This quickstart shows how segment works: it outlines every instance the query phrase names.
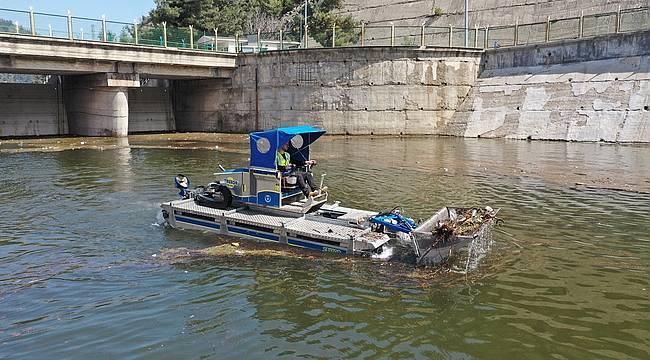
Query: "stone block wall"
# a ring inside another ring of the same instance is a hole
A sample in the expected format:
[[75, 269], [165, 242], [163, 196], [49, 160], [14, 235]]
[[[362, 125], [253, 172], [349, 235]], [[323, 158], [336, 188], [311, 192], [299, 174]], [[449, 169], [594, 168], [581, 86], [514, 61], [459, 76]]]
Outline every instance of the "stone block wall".
[[331, 134], [437, 134], [440, 126], [449, 120], [472, 86], [478, 73], [481, 53], [474, 51], [380, 48], [342, 49], [316, 49], [305, 51], [292, 51], [242, 56], [230, 84], [217, 81], [182, 82], [177, 86], [175, 98], [177, 125], [178, 130], [205, 129], [209, 131], [240, 132], [306, 123], [324, 127]]

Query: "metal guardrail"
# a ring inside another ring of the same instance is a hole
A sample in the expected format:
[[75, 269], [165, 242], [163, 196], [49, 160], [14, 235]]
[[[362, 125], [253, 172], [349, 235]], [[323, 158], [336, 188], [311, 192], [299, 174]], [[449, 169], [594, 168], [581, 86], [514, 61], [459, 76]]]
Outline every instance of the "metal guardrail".
[[358, 27], [343, 30], [335, 26], [318, 34], [305, 29], [307, 36], [301, 32], [286, 32], [262, 33], [243, 35], [220, 36], [218, 29], [197, 29], [192, 26], [184, 28], [169, 27], [164, 22], [158, 25], [110, 21], [103, 16], [99, 19], [73, 16], [69, 11], [67, 15], [40, 13], [32, 9], [28, 11], [0, 8], [0, 33], [5, 33], [66, 39], [72, 41], [78, 40], [209, 51], [230, 52], [260, 52], [301, 48], [336, 47], [401, 46], [424, 47], [464, 47], [481, 49], [523, 45], [650, 29], [650, 7], [645, 7], [621, 10], [619, 6], [619, 11], [558, 19], [549, 18], [544, 22], [466, 29], [461, 27], [409, 26], [369, 26], [362, 24]]

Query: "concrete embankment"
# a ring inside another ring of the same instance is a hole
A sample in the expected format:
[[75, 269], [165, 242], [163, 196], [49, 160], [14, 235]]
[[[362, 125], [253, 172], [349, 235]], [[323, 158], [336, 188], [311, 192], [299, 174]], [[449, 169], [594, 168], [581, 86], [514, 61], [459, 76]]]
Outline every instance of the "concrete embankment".
[[650, 142], [650, 40], [650, 32], [639, 32], [634, 34], [605, 36], [595, 39], [570, 41], [560, 44], [531, 46], [487, 51], [484, 56], [483, 69], [473, 88], [448, 125], [446, 133], [450, 135], [470, 137], [495, 137], [583, 141]]
[[[513, 25], [516, 21], [520, 23], [545, 22], [547, 18], [556, 19], [579, 16], [583, 13], [588, 14], [608, 12], [616, 12], [619, 6], [623, 9], [635, 8], [648, 6], [648, 0], [570, 0], [485, 0], [470, 2], [469, 15], [470, 24], [483, 27], [488, 26]], [[445, 27], [449, 25], [460, 26], [464, 23], [464, 1], [449, 0], [345, 0], [341, 14], [350, 15], [372, 25], [382, 25], [389, 26], [389, 24], [419, 26], [423, 23]], [[598, 22], [609, 24], [612, 19], [602, 18]]]
[[114, 78], [60, 76], [49, 84], [0, 84], [0, 94], [4, 99], [0, 115], [0, 136], [81, 135], [124, 135], [136, 132], [196, 131], [201, 132], [241, 132], [304, 123], [325, 127], [331, 134], [449, 135], [454, 136], [650, 143], [650, 30], [536, 45], [484, 50], [453, 48], [374, 47], [296, 50], [240, 55], [233, 73], [212, 79], [128, 80], [132, 87], [97, 87], [98, 81], [122, 81]]
[[370, 48], [324, 49], [242, 56], [231, 81], [201, 81], [176, 87], [177, 128], [188, 131], [247, 131], [306, 122], [327, 128], [332, 134], [432, 134], [471, 137], [494, 137], [583, 141], [650, 142], [650, 99], [650, 31], [520, 47], [493, 49], [484, 52], [468, 50]]
[[189, 131], [244, 131], [305, 123], [309, 123], [324, 127], [332, 134], [434, 134], [439, 125], [447, 122], [470, 90], [478, 74], [481, 52], [476, 50], [458, 50], [397, 48], [342, 48], [279, 52], [256, 55], [246, 55], [239, 58], [238, 65], [231, 81], [212, 80], [179, 83], [175, 89], [177, 129]]

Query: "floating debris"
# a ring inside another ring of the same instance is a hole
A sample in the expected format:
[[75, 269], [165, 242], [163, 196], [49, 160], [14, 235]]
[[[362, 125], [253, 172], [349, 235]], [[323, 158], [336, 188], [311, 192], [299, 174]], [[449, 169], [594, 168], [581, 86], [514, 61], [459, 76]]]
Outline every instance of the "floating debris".
[[247, 248], [241, 247], [239, 243], [233, 242], [200, 249], [189, 249], [185, 248], [165, 249], [161, 250], [161, 258], [167, 260], [174, 260], [174, 261], [215, 257], [247, 256], [260, 257], [290, 257], [295, 255], [288, 251], [277, 250], [273, 249], [251, 248]]
[[218, 245], [195, 251], [195, 255], [214, 256], [291, 256], [288, 252], [279, 250], [269, 249], [248, 249], [240, 247], [238, 243], [234, 242], [228, 244]]

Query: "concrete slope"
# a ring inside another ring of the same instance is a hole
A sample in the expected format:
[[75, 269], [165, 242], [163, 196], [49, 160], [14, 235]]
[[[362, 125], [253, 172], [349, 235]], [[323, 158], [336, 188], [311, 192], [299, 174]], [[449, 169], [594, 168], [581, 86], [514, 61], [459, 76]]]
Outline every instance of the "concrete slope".
[[[522, 23], [545, 21], [548, 15], [553, 19], [580, 16], [581, 11], [588, 14], [616, 11], [619, 5], [624, 9], [650, 5], [650, 0], [622, 0], [618, 1], [606, 0], [490, 0], [477, 1], [470, 1], [470, 27], [480, 26], [513, 25], [517, 20]], [[451, 24], [456, 26], [464, 24], [464, 0], [404, 0], [400, 1], [380, 0], [347, 0], [341, 13], [346, 14], [375, 25], [386, 25], [392, 22], [401, 25], [420, 25], [425, 22], [430, 25], [447, 26]], [[434, 16], [434, 10], [437, 6], [445, 12], [442, 16]]]

